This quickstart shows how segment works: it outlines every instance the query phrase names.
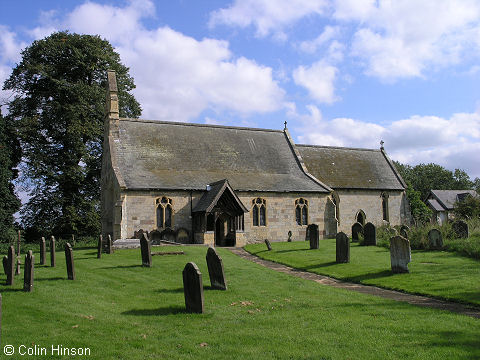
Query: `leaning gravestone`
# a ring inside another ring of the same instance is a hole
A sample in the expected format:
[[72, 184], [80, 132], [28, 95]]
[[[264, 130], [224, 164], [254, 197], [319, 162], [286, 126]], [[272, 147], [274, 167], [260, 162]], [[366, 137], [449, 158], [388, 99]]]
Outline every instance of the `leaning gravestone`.
[[51, 236], [50, 245], [50, 253], [51, 267], [55, 267], [56, 263], [55, 252], [55, 243], [56, 245], [55, 237], [53, 236]]
[[411, 261], [411, 251], [410, 244], [409, 240], [404, 238], [400, 236], [395, 236], [390, 239], [391, 268], [393, 273], [409, 273], [408, 264]]
[[40, 241], [40, 265], [45, 265], [46, 263], [46, 244], [45, 239], [43, 236]]
[[406, 225], [401, 225], [400, 230], [400, 236], [404, 237], [404, 238], [408, 239], [408, 231], [411, 229]]
[[319, 228], [317, 224], [309, 224], [307, 228], [307, 232], [309, 236], [310, 245], [310, 249], [318, 249], [319, 247]]
[[199, 313], [203, 313], [204, 309], [204, 300], [202, 279], [202, 275], [199, 269], [195, 263], [191, 262], [186, 264], [182, 274], [183, 278], [184, 291], [185, 303], [187, 312]]
[[287, 242], [291, 242], [292, 241], [291, 236], [292, 238], [292, 232], [290, 231], [289, 230], [287, 234], [288, 236]]
[[73, 250], [70, 244], [66, 242], [65, 247], [65, 254], [67, 270], [68, 278], [70, 280], [75, 280], [76, 276], [75, 275], [75, 270], [74, 263]]
[[13, 246], [10, 246], [8, 249], [7, 274], [7, 285], [14, 285], [15, 262], [15, 250]]
[[114, 250], [113, 249], [112, 243], [112, 239], [110, 234], [109, 233], [107, 238], [106, 245], [106, 253], [109, 254], [113, 254]]
[[358, 242], [359, 240], [359, 233], [362, 233], [363, 235], [363, 227], [361, 223], [357, 222], [352, 225], [352, 242]]
[[151, 267], [152, 265], [151, 244], [151, 243], [148, 239], [146, 234], [143, 234], [141, 239], [140, 240], [141, 250], [142, 262], [142, 266], [145, 267]]
[[264, 240], [264, 241], [267, 247], [267, 250], [270, 251], [272, 250], [271, 244], [269, 240], [267, 239]]
[[223, 262], [220, 256], [218, 255], [213, 247], [209, 247], [207, 251], [206, 258], [210, 281], [212, 288], [222, 290], [227, 290], [227, 286], [226, 284], [224, 271]]
[[24, 276], [24, 286], [23, 290], [27, 292], [29, 292], [33, 291], [34, 273], [34, 257], [31, 250], [29, 250], [26, 255], [25, 257]]
[[336, 236], [336, 262], [339, 263], [348, 263], [350, 258], [350, 242], [348, 237], [345, 233], [341, 232], [339, 232]]
[[376, 235], [376, 229], [374, 225], [372, 223], [368, 222], [364, 227], [364, 245], [369, 246], [376, 246], [377, 242]]
[[456, 237], [459, 238], [467, 238], [469, 237], [469, 233], [468, 224], [465, 222], [461, 220], [456, 220], [458, 221], [453, 222], [452, 227]]
[[100, 235], [99, 236], [97, 247], [97, 258], [101, 258], [103, 247], [103, 237], [104, 236]]
[[432, 249], [441, 249], [443, 246], [443, 241], [441, 232], [437, 229], [431, 229], [428, 233], [429, 247]]

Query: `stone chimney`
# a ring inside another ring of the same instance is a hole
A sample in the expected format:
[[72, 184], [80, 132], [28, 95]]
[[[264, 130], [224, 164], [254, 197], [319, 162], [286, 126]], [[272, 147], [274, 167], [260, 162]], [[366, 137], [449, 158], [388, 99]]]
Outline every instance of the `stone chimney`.
[[108, 79], [107, 87], [106, 104], [107, 118], [112, 119], [119, 119], [119, 110], [118, 91], [115, 71], [111, 70], [107, 70], [107, 81]]

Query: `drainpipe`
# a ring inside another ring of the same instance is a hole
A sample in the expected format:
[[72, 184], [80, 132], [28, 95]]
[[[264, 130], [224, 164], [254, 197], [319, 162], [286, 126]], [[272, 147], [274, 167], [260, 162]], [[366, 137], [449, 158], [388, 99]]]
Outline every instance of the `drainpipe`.
[[194, 232], [194, 225], [193, 210], [192, 201], [193, 203], [192, 196], [193, 190], [190, 190], [190, 206], [191, 216], [190, 214], [191, 222], [191, 229], [192, 243], [195, 243]]

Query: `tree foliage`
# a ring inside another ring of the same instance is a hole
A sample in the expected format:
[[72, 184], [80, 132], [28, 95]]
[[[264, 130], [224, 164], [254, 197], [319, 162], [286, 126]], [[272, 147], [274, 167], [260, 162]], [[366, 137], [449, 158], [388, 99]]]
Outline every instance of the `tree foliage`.
[[20, 202], [14, 191], [13, 180], [17, 177], [18, 173], [16, 169], [21, 157], [21, 153], [18, 139], [10, 118], [2, 116], [0, 111], [0, 200], [0, 242], [8, 242], [14, 234], [14, 213], [17, 212], [20, 206]]
[[34, 42], [22, 52], [22, 59], [5, 82], [4, 89], [13, 90], [15, 95], [9, 106], [10, 115], [18, 130], [23, 152], [23, 183], [30, 188], [30, 199], [22, 211], [24, 225], [38, 231], [60, 234], [90, 234], [99, 232], [99, 200], [102, 141], [104, 124], [107, 69], [116, 70], [119, 95], [121, 116], [138, 117], [141, 112], [139, 104], [129, 92], [135, 87], [133, 79], [128, 73], [128, 68], [121, 64], [119, 56], [108, 42], [97, 36], [71, 34], [67, 32], [58, 32]]
[[413, 189], [420, 192], [421, 199], [424, 200], [428, 197], [430, 190], [457, 190], [472, 189], [474, 185], [465, 171], [457, 169], [453, 172], [439, 165], [431, 163], [429, 164], [420, 164], [413, 167], [409, 165], [405, 165], [394, 161], [396, 167], [400, 174], [407, 183], [410, 183]]
[[456, 218], [471, 219], [476, 218], [480, 219], [480, 197], [467, 196], [463, 201], [457, 202], [454, 205], [454, 213]]

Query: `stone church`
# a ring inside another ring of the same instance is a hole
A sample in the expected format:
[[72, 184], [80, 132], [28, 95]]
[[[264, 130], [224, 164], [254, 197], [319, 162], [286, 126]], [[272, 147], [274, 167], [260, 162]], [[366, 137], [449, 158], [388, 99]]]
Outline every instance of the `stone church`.
[[378, 150], [302, 145], [295, 145], [287, 129], [277, 130], [120, 118], [115, 72], [108, 72], [107, 111], [105, 123], [101, 180], [102, 190], [102, 234], [111, 234], [114, 240], [134, 238], [139, 230], [177, 234], [182, 242], [210, 244], [220, 246], [238, 246], [267, 239], [274, 241], [286, 241], [290, 231], [292, 240], [305, 240], [307, 224], [316, 223], [323, 237], [334, 237], [338, 230], [350, 234], [353, 222], [399, 225], [407, 222], [408, 206], [405, 194], [405, 184], [382, 147]]

